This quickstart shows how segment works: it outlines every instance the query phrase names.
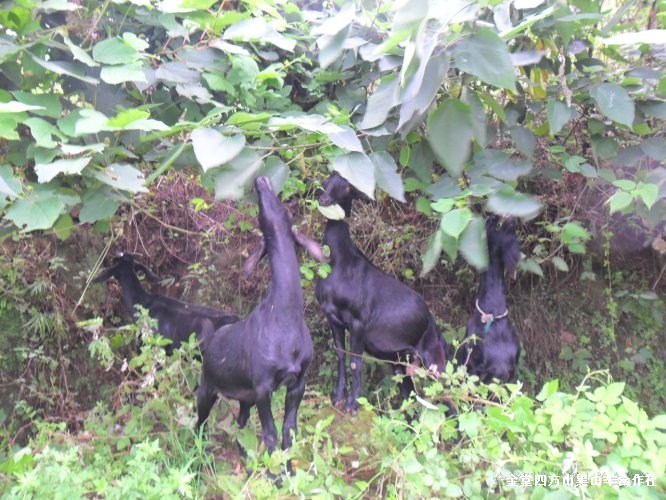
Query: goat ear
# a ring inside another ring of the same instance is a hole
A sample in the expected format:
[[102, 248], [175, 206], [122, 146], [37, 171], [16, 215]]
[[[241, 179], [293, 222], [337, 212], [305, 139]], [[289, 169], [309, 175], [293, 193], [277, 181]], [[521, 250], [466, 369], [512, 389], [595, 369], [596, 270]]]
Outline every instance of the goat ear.
[[138, 263], [134, 263], [135, 269], [143, 272], [147, 279], [151, 281], [156, 282], [161, 280], [161, 278], [145, 266], [142, 264]]
[[247, 279], [253, 272], [256, 266], [267, 253], [265, 241], [263, 235], [258, 246], [252, 253], [248, 258], [243, 266], [242, 275], [243, 279]]
[[112, 266], [108, 268], [101, 271], [98, 275], [93, 278], [93, 283], [103, 282], [111, 278], [116, 270], [116, 266]]
[[301, 246], [316, 260], [320, 262], [328, 261], [327, 257], [324, 254], [322, 247], [316, 242], [310, 238], [300, 233], [292, 226], [292, 234], [296, 242]]

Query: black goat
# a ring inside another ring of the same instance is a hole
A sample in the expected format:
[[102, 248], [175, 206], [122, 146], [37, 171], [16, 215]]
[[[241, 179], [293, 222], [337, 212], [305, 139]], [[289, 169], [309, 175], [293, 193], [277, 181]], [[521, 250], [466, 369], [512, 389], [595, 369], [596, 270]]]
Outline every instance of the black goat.
[[474, 311], [467, 325], [465, 339], [456, 356], [459, 364], [466, 364], [469, 373], [478, 375], [482, 381], [488, 382], [495, 378], [502, 382], [514, 381], [520, 354], [520, 342], [509, 319], [504, 289], [504, 273], [514, 274], [520, 255], [520, 246], [515, 234], [515, 223], [510, 220], [502, 220], [495, 216], [490, 216], [486, 222], [487, 241], [489, 253], [489, 266], [481, 275]]
[[[366, 351], [377, 358], [394, 361], [405, 361], [408, 357], [430, 369], [442, 371], [448, 359], [448, 346], [443, 338], [427, 305], [421, 296], [402, 283], [375, 267], [353, 243], [350, 236], [348, 224], [343, 220], [328, 219], [324, 236], [324, 243], [329, 246], [332, 270], [329, 276], [317, 283], [316, 296], [333, 331], [338, 363], [338, 373], [337, 384], [332, 395], [332, 402], [336, 405], [345, 398], [346, 380], [345, 330], [349, 330], [352, 374], [351, 388], [344, 404], [344, 410], [354, 413], [359, 409], [357, 400], [361, 392], [362, 353]], [[319, 204], [324, 207], [338, 205], [342, 208], [346, 217], [350, 217], [353, 199], [368, 199], [340, 175], [334, 174], [323, 183], [324, 191], [319, 198]], [[401, 395], [407, 398], [414, 388], [411, 378], [406, 376], [400, 386]], [[404, 365], [396, 365], [396, 372], [405, 373]]]
[[244, 320], [222, 327], [213, 334], [205, 336], [202, 345], [203, 369], [197, 396], [198, 428], [206, 421], [219, 392], [230, 398], [239, 400], [240, 406], [237, 422], [241, 428], [245, 426], [252, 406], [256, 404], [262, 427], [262, 438], [270, 453], [276, 448], [277, 435], [271, 408], [272, 393], [281, 385], [287, 386], [281, 448], [285, 449], [291, 446], [291, 431], [296, 432], [297, 412], [305, 390], [305, 373], [313, 355], [312, 340], [304, 319], [304, 302], [295, 243], [301, 243], [315, 258], [322, 259], [323, 255], [318, 245], [310, 239], [292, 233], [290, 219], [284, 206], [273, 192], [268, 177], [257, 177], [255, 185], [259, 201], [259, 221], [264, 243], [250, 259], [251, 263], [244, 271], [249, 272], [265, 252], [269, 257], [273, 282], [266, 296]]
[[135, 255], [130, 253], [122, 253], [115, 257], [111, 266], [98, 274], [95, 278], [95, 282], [105, 281], [114, 276], [120, 283], [124, 302], [130, 314], [135, 315], [135, 306], [139, 305], [148, 310], [148, 314], [158, 322], [158, 332], [164, 337], [173, 342], [165, 347], [168, 354], [185, 342], [194, 331], [199, 338], [204, 328], [203, 320], [209, 320], [215, 328], [239, 321], [238, 317], [217, 309], [190, 304], [182, 301], [161, 295], [149, 293], [143, 287], [137, 276], [137, 271], [143, 272], [147, 278], [154, 280], [160, 279], [144, 265], [135, 261]]

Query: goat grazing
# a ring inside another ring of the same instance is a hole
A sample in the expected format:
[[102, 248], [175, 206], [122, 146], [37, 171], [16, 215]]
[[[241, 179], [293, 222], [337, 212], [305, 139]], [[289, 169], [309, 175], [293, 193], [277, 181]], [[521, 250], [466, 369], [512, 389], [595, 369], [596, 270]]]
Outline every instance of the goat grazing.
[[[324, 191], [319, 197], [319, 206], [340, 208], [324, 210], [324, 214], [339, 212], [340, 220], [328, 219], [324, 235], [324, 244], [329, 245], [332, 270], [328, 277], [318, 282], [316, 288], [316, 296], [325, 314], [333, 332], [338, 364], [337, 383], [331, 398], [335, 406], [345, 398], [346, 380], [345, 332], [350, 331], [352, 382], [344, 407], [345, 411], [356, 413], [361, 389], [362, 352], [366, 352], [378, 358], [398, 362], [410, 358], [433, 370], [443, 371], [448, 358], [448, 348], [423, 298], [404, 284], [375, 267], [353, 243], [350, 236], [349, 227], [342, 216], [350, 217], [353, 199], [368, 199], [339, 174], [334, 174], [323, 183]], [[405, 376], [400, 386], [401, 395], [406, 399], [415, 387], [410, 377]], [[404, 366], [399, 364], [395, 371], [405, 374]]]
[[205, 335], [202, 344], [203, 369], [197, 396], [198, 420], [196, 426], [198, 430], [206, 420], [219, 392], [225, 396], [239, 401], [240, 405], [237, 423], [242, 429], [248, 420], [251, 407], [256, 404], [262, 428], [262, 438], [269, 452], [273, 452], [278, 439], [271, 408], [272, 393], [281, 385], [287, 386], [282, 434], [282, 449], [291, 447], [291, 431], [296, 432], [297, 412], [305, 390], [305, 373], [313, 355], [312, 340], [304, 319], [304, 302], [296, 251], [296, 243], [303, 245], [315, 258], [322, 259], [323, 255], [318, 245], [310, 239], [292, 232], [290, 219], [285, 208], [274, 193], [268, 177], [257, 177], [255, 183], [259, 204], [259, 222], [264, 244], [250, 257], [251, 265], [245, 269], [247, 274], [265, 253], [269, 258], [272, 276], [272, 282], [267, 294], [248, 316], [239, 322], [219, 328], [214, 334]]
[[515, 234], [514, 222], [510, 220], [502, 220], [495, 216], [490, 216], [486, 222], [487, 241], [489, 253], [489, 264], [487, 270], [482, 273], [475, 303], [475, 307], [466, 329], [465, 339], [456, 356], [459, 364], [466, 364], [468, 372], [479, 376], [482, 381], [488, 382], [495, 378], [502, 382], [512, 381], [515, 377], [520, 353], [520, 343], [509, 318], [504, 289], [504, 273], [513, 274], [520, 257], [520, 246]]
[[115, 276], [121, 286], [124, 303], [130, 314], [135, 315], [135, 306], [139, 305], [148, 310], [148, 314], [158, 322], [158, 332], [164, 337], [171, 340], [171, 344], [166, 346], [166, 350], [169, 355], [173, 349], [180, 347], [181, 343], [187, 340], [193, 331], [199, 337], [204, 329], [203, 320], [208, 319], [215, 328], [238, 321], [238, 317], [213, 308], [199, 306], [161, 295], [148, 293], [143, 287], [137, 276], [137, 271], [143, 272], [147, 278], [154, 280], [160, 279], [144, 265], [135, 261], [135, 254], [129, 253], [122, 253], [115, 257], [111, 266], [101, 272], [95, 277], [94, 282], [103, 282]]

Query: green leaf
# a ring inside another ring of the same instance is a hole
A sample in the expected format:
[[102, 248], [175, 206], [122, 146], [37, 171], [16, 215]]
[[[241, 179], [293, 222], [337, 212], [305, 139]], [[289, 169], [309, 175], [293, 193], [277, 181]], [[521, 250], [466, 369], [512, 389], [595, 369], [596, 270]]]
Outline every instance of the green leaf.
[[648, 155], [655, 160], [662, 161], [666, 159], [666, 140], [662, 138], [658, 137], [653, 137], [651, 138], [645, 139], [641, 145], [641, 149]]
[[517, 267], [522, 270], [529, 272], [543, 278], [543, 271], [541, 267], [537, 262], [532, 259], [523, 259], [519, 261], [519, 262]]
[[555, 268], [559, 271], [565, 272], [569, 272], [569, 267], [565, 260], [560, 257], [556, 256], [551, 260]]
[[516, 147], [520, 153], [529, 158], [529, 157], [533, 156], [537, 144], [535, 135], [530, 130], [525, 127], [519, 126], [515, 126], [511, 128], [511, 135]]
[[452, 209], [455, 204], [455, 199], [451, 198], [441, 198], [435, 202], [431, 204], [431, 208], [436, 211], [443, 214], [448, 212]]
[[609, 210], [611, 215], [617, 211], [621, 211], [628, 207], [632, 203], [633, 199], [633, 195], [631, 193], [624, 191], [616, 191], [606, 202], [609, 206]]
[[505, 88], [515, 93], [515, 73], [509, 50], [506, 44], [496, 33], [488, 29], [483, 29], [467, 38], [463, 38], [454, 48], [454, 64], [458, 69], [475, 76], [487, 83], [501, 88]]
[[[77, 136], [93, 134], [104, 130], [108, 122], [108, 118], [103, 113], [90, 109], [84, 109], [73, 113], [71, 115], [74, 124], [73, 129], [73, 135]], [[63, 123], [59, 122], [59, 128], [65, 133], [69, 135], [68, 130], [63, 128]]]
[[61, 241], [68, 239], [72, 232], [72, 229], [74, 225], [72, 218], [69, 214], [62, 214], [58, 219], [53, 228], [56, 235]]
[[83, 49], [72, 42], [67, 35], [65, 29], [60, 33], [63, 38], [64, 43], [70, 50], [74, 59], [79, 61], [90, 67], [96, 67], [100, 65]]
[[458, 100], [448, 99], [428, 116], [426, 137], [431, 148], [438, 160], [447, 170], [451, 176], [458, 177], [462, 171], [464, 165], [471, 151], [471, 142], [474, 136], [474, 128], [472, 124], [470, 106]]
[[638, 196], [641, 198], [648, 209], [651, 209], [654, 204], [658, 200], [659, 196], [659, 187], [655, 184], [646, 184], [640, 181], [635, 191], [631, 192], [634, 196]]
[[143, 69], [143, 65], [141, 61], [137, 61], [131, 63], [119, 65], [103, 67], [100, 73], [100, 78], [105, 82], [111, 85], [115, 85], [126, 82], [140, 82], [147, 83], [146, 77]]
[[459, 248], [460, 252], [468, 263], [472, 265], [479, 270], [483, 270], [487, 268], [489, 259], [487, 241], [484, 221], [479, 217], [475, 216], [469, 223], [459, 238]]
[[79, 215], [79, 221], [82, 223], [93, 223], [110, 217], [114, 215], [120, 205], [120, 199], [117, 194], [112, 191], [108, 186], [101, 186], [93, 190], [86, 191], [83, 196], [82, 201], [82, 206]]
[[442, 249], [442, 243], [441, 232], [439, 229], [433, 233], [430, 238], [426, 250], [421, 257], [422, 261], [422, 269], [420, 275], [422, 278], [435, 267], [439, 261]]
[[261, 43], [269, 43], [285, 51], [293, 52], [296, 45], [296, 40], [288, 38], [277, 31], [277, 29], [260, 17], [245, 19], [230, 26], [224, 32], [223, 39], [226, 40]]
[[[275, 193], [280, 193], [289, 176], [289, 168], [278, 156], [269, 156], [266, 160], [264, 165], [259, 170], [258, 175], [264, 175], [269, 177], [272, 186]], [[343, 217], [344, 219], [344, 212]]]
[[526, 175], [532, 170], [532, 165], [530, 161], [511, 158], [509, 154], [503, 151], [491, 149], [486, 149], [475, 154], [474, 158], [473, 165], [469, 172], [471, 176], [478, 175], [486, 173], [500, 180], [516, 180], [521, 176]]
[[666, 29], [650, 29], [636, 32], [627, 32], [618, 34], [601, 40], [605, 45], [638, 45], [642, 44], [653, 45], [662, 45], [666, 44]]
[[49, 182], [59, 174], [61, 173], [68, 175], [80, 174], [83, 169], [90, 163], [91, 157], [83, 156], [85, 157], [66, 159], [60, 159], [48, 164], [36, 164], [35, 168], [38, 178], [38, 182], [43, 183]]
[[471, 210], [467, 208], [460, 208], [449, 211], [441, 217], [440, 227], [442, 231], [452, 237], [457, 239], [466, 228], [473, 216]]
[[559, 433], [565, 425], [568, 425], [571, 421], [571, 414], [562, 410], [551, 415], [551, 427], [555, 433]]
[[384, 124], [389, 114], [390, 110], [398, 104], [399, 100], [399, 79], [392, 75], [383, 79], [373, 94], [368, 97], [365, 113], [362, 120], [357, 126], [361, 129], [369, 129], [377, 127]]
[[372, 161], [364, 154], [353, 152], [346, 154], [337, 156], [333, 161], [333, 170], [338, 172], [355, 187], [374, 200], [375, 180], [375, 168]]
[[55, 133], [59, 133], [54, 125], [41, 118], [36, 117], [32, 117], [22, 122], [29, 128], [37, 146], [49, 149], [57, 147], [57, 142], [54, 141], [52, 135]]
[[53, 118], [60, 118], [62, 114], [62, 105], [60, 99], [62, 95], [54, 93], [42, 94], [34, 94], [29, 92], [17, 91], [11, 92], [17, 100], [21, 103], [33, 106], [35, 107], [30, 110], [31, 114]]
[[571, 118], [573, 115], [572, 109], [564, 103], [551, 98], [549, 98], [547, 106], [547, 111], [550, 134], [552, 136], [556, 135]]
[[140, 171], [128, 164], [115, 163], [100, 171], [95, 170], [93, 174], [98, 180], [114, 188], [134, 193], [143, 192], [149, 192], [145, 186], [145, 180], [144, 175]]
[[252, 149], [244, 148], [240, 153], [231, 160], [222, 168], [215, 172], [215, 195], [216, 199], [239, 199], [244, 196], [252, 181], [262, 166], [262, 160]]
[[349, 31], [349, 27], [334, 35], [323, 35], [317, 39], [317, 45], [319, 48], [318, 59], [320, 67], [324, 69], [340, 59], [345, 45]]
[[620, 179], [612, 182], [613, 185], [625, 191], [632, 191], [637, 187], [637, 183], [633, 181], [626, 179]]
[[560, 234], [560, 238], [563, 243], [568, 244], [573, 243], [579, 241], [587, 241], [591, 239], [591, 236], [588, 231], [577, 222], [569, 222], [563, 226]]
[[398, 201], [405, 202], [404, 189], [402, 178], [397, 171], [397, 166], [392, 156], [386, 152], [377, 152], [368, 155], [374, 166], [376, 182], [378, 186], [392, 197]]
[[44, 60], [38, 57], [33, 55], [32, 58], [35, 63], [51, 72], [61, 75], [69, 76], [95, 86], [99, 83], [98, 79], [92, 77], [86, 76], [84, 68], [77, 64], [69, 62], [57, 62]]
[[616, 122], [625, 125], [629, 128], [632, 129], [635, 113], [635, 107], [634, 102], [624, 88], [619, 85], [612, 83], [605, 83], [591, 89], [590, 93], [602, 113]]
[[15, 101], [11, 101], [7, 102], [0, 102], [0, 113], [19, 113], [27, 111], [36, 110], [42, 110], [46, 109], [44, 106], [27, 104], [21, 102]]
[[537, 199], [525, 194], [517, 192], [511, 189], [504, 188], [488, 197], [486, 208], [495, 213], [501, 215], [506, 215], [530, 219], [536, 216], [542, 210], [542, 204]]
[[211, 168], [226, 164], [241, 153], [245, 145], [246, 141], [244, 134], [239, 134], [232, 136], [227, 136], [222, 134], [216, 130], [211, 128], [200, 128], [194, 130], [191, 135], [192, 143], [195, 155], [200, 164], [203, 168], [204, 172]]
[[14, 198], [20, 195], [22, 191], [22, 188], [20, 179], [14, 176], [12, 168], [10, 165], [0, 165], [0, 193], [2, 201], [7, 197]]
[[127, 64], [133, 63], [139, 60], [143, 55], [129, 44], [119, 38], [115, 37], [113, 38], [108, 38], [98, 43], [93, 47], [92, 56], [95, 61], [99, 63], [112, 65]]
[[25, 197], [16, 200], [11, 206], [4, 216], [26, 232], [51, 228], [58, 218], [64, 208], [63, 202], [59, 196], [50, 191], [33, 191]]
[[559, 388], [559, 380], [555, 379], [544, 384], [544, 385], [539, 393], [536, 397], [537, 400], [542, 402], [549, 398], [549, 397], [557, 392]]

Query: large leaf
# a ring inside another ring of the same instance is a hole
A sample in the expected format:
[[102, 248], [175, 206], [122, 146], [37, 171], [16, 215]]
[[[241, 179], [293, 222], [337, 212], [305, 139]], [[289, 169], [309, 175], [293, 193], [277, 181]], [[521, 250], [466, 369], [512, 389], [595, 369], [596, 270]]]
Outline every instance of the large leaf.
[[666, 140], [662, 138], [658, 137], [654, 137], [645, 139], [641, 145], [641, 149], [648, 155], [652, 158], [658, 161], [662, 161], [666, 159]]
[[143, 65], [141, 61], [136, 61], [131, 63], [119, 65], [103, 67], [100, 73], [100, 78], [105, 82], [111, 85], [114, 85], [126, 82], [147, 82], [145, 74], [143, 69]]
[[607, 45], [638, 45], [642, 44], [655, 45], [662, 45], [666, 44], [666, 29], [654, 29], [635, 32], [627, 32], [612, 36], [601, 40], [601, 42]]
[[256, 18], [246, 19], [234, 24], [225, 30], [223, 37], [224, 40], [240, 41], [262, 43], [269, 43], [289, 52], [293, 52], [296, 41], [285, 36], [278, 32], [276, 28], [261, 18]]
[[117, 189], [134, 193], [143, 192], [149, 192], [145, 186], [145, 180], [144, 175], [140, 171], [128, 164], [115, 163], [100, 171], [94, 171], [94, 176], [102, 182], [112, 187]]
[[53, 118], [61, 118], [62, 112], [61, 95], [56, 93], [40, 94], [34, 94], [29, 92], [17, 91], [11, 92], [18, 101], [24, 104], [35, 106], [34, 108], [30, 110], [32, 114], [39, 116], [45, 116]]
[[427, 248], [422, 257], [422, 270], [419, 276], [423, 276], [432, 270], [436, 266], [439, 261], [443, 246], [442, 235], [441, 231], [437, 230], [429, 239]]
[[460, 235], [465, 229], [472, 219], [473, 215], [470, 209], [466, 208], [460, 208], [458, 209], [454, 209], [445, 213], [441, 218], [440, 227], [443, 232], [454, 238], [458, 239]]
[[64, 208], [64, 204], [61, 198], [57, 194], [50, 190], [34, 190], [25, 197], [16, 200], [5, 214], [6, 218], [25, 231], [31, 231], [51, 228], [60, 215]]
[[277, 156], [271, 156], [266, 159], [264, 164], [258, 172], [258, 175], [268, 176], [271, 182], [271, 184], [275, 193], [279, 193], [281, 191], [289, 176], [290, 171], [288, 166]]
[[378, 152], [368, 155], [375, 168], [375, 175], [378, 186], [392, 197], [402, 202], [405, 202], [403, 181], [400, 175], [397, 171], [397, 166], [392, 156], [385, 152]]
[[215, 195], [216, 199], [239, 199], [243, 197], [257, 173], [262, 168], [262, 160], [254, 151], [248, 148], [244, 148], [239, 155], [234, 158], [218, 171], [215, 174]]
[[397, 105], [399, 101], [399, 81], [397, 77], [391, 76], [383, 79], [373, 94], [369, 96], [364, 116], [362, 120], [358, 125], [360, 129], [370, 129], [383, 125], [387, 118], [391, 109]]
[[242, 134], [231, 136], [224, 135], [212, 128], [200, 128], [193, 131], [191, 135], [192, 143], [195, 155], [202, 167], [204, 172], [211, 168], [226, 164], [238, 155], [243, 149], [245, 145], [245, 136]]
[[353, 151], [362, 152], [363, 148], [359, 140], [354, 131], [350, 127], [338, 125], [333, 123], [323, 116], [316, 114], [290, 113], [279, 117], [274, 117], [270, 119], [268, 123], [273, 129], [286, 130], [297, 127], [302, 128], [309, 131], [322, 133], [326, 134], [333, 143], [342, 148]]
[[468, 157], [471, 149], [471, 143], [474, 136], [474, 128], [472, 123], [470, 106], [458, 100], [448, 99], [441, 104], [436, 110], [429, 115], [427, 123], [427, 138], [432, 150], [439, 161], [453, 177], [459, 176]]
[[526, 175], [531, 171], [532, 165], [528, 160], [514, 159], [506, 152], [497, 150], [487, 149], [475, 154], [473, 165], [469, 172], [470, 176], [476, 176], [482, 174], [487, 174], [498, 179], [515, 181], [521, 176]]
[[624, 88], [619, 85], [612, 83], [605, 83], [591, 89], [590, 94], [596, 102], [599, 108], [602, 113], [616, 122], [628, 126], [626, 127], [632, 128], [635, 115], [635, 105], [633, 100]]
[[80, 174], [83, 169], [90, 163], [92, 157], [82, 157], [78, 158], [60, 159], [51, 163], [45, 164], [36, 163], [35, 168], [38, 178], [38, 182], [43, 183], [49, 182], [59, 174], [62, 173], [66, 175]]
[[94, 60], [99, 63], [112, 65], [133, 63], [141, 58], [142, 54], [129, 44], [119, 38], [108, 38], [98, 43], [93, 47], [92, 56]]
[[[449, 67], [449, 55], [447, 51], [442, 53], [429, 59], [426, 65], [422, 80], [418, 89], [414, 92], [414, 96], [409, 99], [403, 97], [400, 109], [400, 118], [398, 128], [404, 135], [410, 131], [422, 121], [424, 115], [431, 105], [435, 98]], [[411, 80], [407, 87], [415, 86], [415, 81]]]
[[51, 149], [57, 147], [57, 143], [53, 139], [53, 134], [59, 133], [56, 127], [42, 118], [32, 117], [22, 122], [30, 128], [31, 134], [35, 140], [35, 144], [40, 147]]
[[93, 223], [99, 220], [106, 219], [114, 215], [123, 200], [107, 186], [102, 186], [92, 190], [88, 191], [83, 195], [82, 202], [82, 206], [79, 215], [79, 221], [82, 223]]
[[515, 85], [515, 73], [509, 50], [505, 42], [491, 30], [483, 29], [468, 38], [464, 38], [454, 47], [454, 63], [457, 68], [476, 77], [489, 84], [516, 92]]
[[542, 204], [536, 199], [525, 194], [514, 191], [515, 190], [505, 188], [489, 196], [486, 206], [487, 209], [499, 215], [506, 215], [518, 217], [525, 219], [529, 219], [534, 217], [542, 210]]
[[483, 271], [488, 265], [488, 250], [485, 227], [484, 221], [479, 217], [475, 216], [469, 223], [459, 238], [459, 249], [466, 261], [478, 269]]
[[535, 135], [527, 128], [520, 126], [515, 126], [511, 128], [511, 135], [516, 147], [520, 153], [527, 157], [532, 157], [536, 148], [537, 143]]
[[551, 98], [548, 100], [547, 111], [550, 134], [552, 136], [558, 133], [562, 128], [571, 118], [573, 114], [571, 108], [564, 103]]
[[11, 198], [15, 198], [22, 192], [22, 188], [20, 180], [14, 176], [12, 168], [10, 165], [0, 165], [0, 199], [3, 200], [7, 197]]
[[375, 168], [372, 161], [365, 154], [353, 152], [346, 154], [337, 156], [333, 161], [332, 168], [338, 172], [355, 187], [374, 200], [375, 180]]

